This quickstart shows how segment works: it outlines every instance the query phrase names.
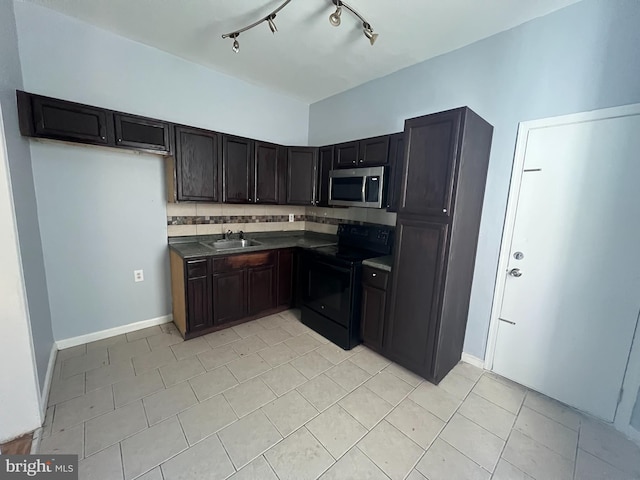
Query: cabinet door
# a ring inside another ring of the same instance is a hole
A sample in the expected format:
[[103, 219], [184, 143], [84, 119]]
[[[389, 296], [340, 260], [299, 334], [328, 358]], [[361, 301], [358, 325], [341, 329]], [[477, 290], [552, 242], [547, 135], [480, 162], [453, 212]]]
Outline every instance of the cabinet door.
[[359, 152], [359, 141], [354, 141], [352, 142], [348, 142], [336, 145], [335, 148], [335, 166], [338, 168], [348, 168], [356, 166], [358, 162]]
[[280, 147], [276, 145], [259, 142], [255, 142], [255, 162], [254, 169], [255, 175], [254, 179], [255, 199], [256, 203], [278, 204], [279, 196], [279, 161], [280, 157], [279, 152]]
[[223, 273], [217, 273], [212, 276], [213, 304], [213, 321], [214, 325], [218, 325], [244, 318], [247, 310], [246, 305], [247, 294], [246, 281], [246, 269], [241, 269]]
[[392, 273], [393, 277], [391, 306], [389, 318], [385, 328], [384, 351], [391, 358], [400, 364], [424, 376], [429, 376], [434, 352], [434, 340], [439, 319], [440, 295], [442, 290], [444, 257], [447, 232], [447, 225], [427, 222], [409, 221], [399, 218], [396, 233], [395, 259]]
[[43, 97], [32, 96], [32, 110], [35, 136], [77, 142], [104, 145], [113, 145], [113, 129], [109, 126], [112, 114], [106, 110], [70, 102]]
[[212, 322], [210, 298], [210, 278], [208, 270], [208, 259], [199, 259], [186, 261], [186, 273], [187, 279], [186, 286], [187, 308], [187, 330], [191, 332], [204, 329], [212, 326]]
[[364, 284], [362, 290], [362, 306], [361, 329], [361, 336], [364, 344], [369, 347], [377, 351], [381, 351], [382, 347], [383, 332], [385, 316], [386, 302], [386, 291]]
[[402, 185], [402, 192], [399, 213], [434, 216], [449, 216], [451, 212], [453, 187], [462, 115], [462, 110], [458, 109], [405, 121], [405, 139], [407, 143]]
[[230, 203], [250, 203], [253, 199], [252, 185], [253, 183], [253, 153], [254, 141], [249, 139], [225, 135], [223, 138], [223, 202]]
[[162, 121], [118, 113], [114, 113], [116, 141], [116, 146], [169, 153], [171, 151], [170, 136], [170, 124]]
[[249, 268], [247, 271], [248, 297], [248, 316], [252, 316], [274, 308], [276, 304], [275, 275], [276, 271], [275, 265], [266, 265], [264, 266]]
[[358, 166], [379, 166], [388, 164], [389, 148], [389, 135], [371, 138], [360, 141], [359, 147]]
[[176, 166], [177, 200], [183, 200], [216, 202], [220, 201], [219, 188], [219, 137], [217, 133], [181, 127], [176, 127]]
[[334, 146], [329, 146], [320, 148], [318, 158], [317, 181], [315, 206], [329, 207], [329, 174], [333, 164], [334, 154]]
[[318, 149], [310, 147], [290, 147], [288, 154], [287, 189], [287, 203], [298, 205], [313, 205], [315, 201], [315, 196], [317, 164], [317, 157]]
[[404, 159], [404, 133], [398, 133], [390, 136], [389, 155], [389, 174], [387, 186], [387, 210], [390, 212], [397, 212], [401, 190]]
[[277, 306], [291, 306], [293, 301], [293, 281], [294, 265], [293, 250], [288, 249], [278, 250], [277, 293]]

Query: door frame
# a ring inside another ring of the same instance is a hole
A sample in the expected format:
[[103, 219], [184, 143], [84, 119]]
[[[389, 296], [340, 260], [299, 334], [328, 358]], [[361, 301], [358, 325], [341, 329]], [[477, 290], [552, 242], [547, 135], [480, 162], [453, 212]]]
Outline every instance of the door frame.
[[[495, 356], [499, 323], [499, 315], [503, 299], [508, 272], [507, 269], [513, 236], [526, 150], [530, 132], [538, 129], [569, 124], [629, 116], [640, 115], [640, 103], [627, 105], [522, 122], [519, 124], [509, 189], [495, 284], [494, 288], [488, 336], [484, 364], [485, 369], [492, 370]], [[640, 439], [640, 432], [633, 431], [629, 424], [633, 407], [633, 402], [640, 386], [640, 369], [634, 369], [628, 358], [623, 385], [624, 391], [615, 416], [615, 426], [632, 436]], [[631, 348], [630, 358], [640, 356], [640, 329], [636, 324], [636, 333]]]

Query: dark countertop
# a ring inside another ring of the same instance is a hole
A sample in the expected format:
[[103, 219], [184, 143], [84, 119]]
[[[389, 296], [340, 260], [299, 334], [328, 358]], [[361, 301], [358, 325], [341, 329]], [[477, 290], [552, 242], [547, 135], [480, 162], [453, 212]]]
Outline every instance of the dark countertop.
[[392, 270], [393, 258], [392, 254], [387, 256], [379, 257], [364, 260], [363, 265], [375, 268], [389, 272], [393, 271]]
[[[173, 237], [169, 239], [169, 248], [173, 250], [184, 259], [199, 257], [229, 255], [278, 249], [298, 247], [312, 249], [337, 244], [337, 236], [310, 232], [296, 231], [289, 232], [261, 232], [245, 234], [245, 238], [254, 240], [261, 244], [242, 248], [219, 250], [204, 245], [200, 242], [209, 242], [221, 239], [221, 235], [194, 236], [184, 237]], [[237, 239], [235, 234], [232, 239]]]

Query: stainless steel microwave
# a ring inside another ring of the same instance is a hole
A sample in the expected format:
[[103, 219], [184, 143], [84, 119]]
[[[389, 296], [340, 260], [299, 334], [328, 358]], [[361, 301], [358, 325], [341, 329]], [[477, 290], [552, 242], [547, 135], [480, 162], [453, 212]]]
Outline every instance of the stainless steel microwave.
[[385, 167], [372, 167], [370, 168], [338, 169], [330, 171], [329, 184], [329, 204], [339, 206], [349, 206], [371, 208], [382, 208], [384, 199]]

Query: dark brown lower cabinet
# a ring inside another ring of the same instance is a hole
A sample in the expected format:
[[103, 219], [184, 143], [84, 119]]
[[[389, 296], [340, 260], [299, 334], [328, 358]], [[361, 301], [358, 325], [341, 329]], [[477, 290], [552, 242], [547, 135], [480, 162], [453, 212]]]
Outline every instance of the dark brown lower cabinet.
[[283, 249], [278, 251], [277, 274], [277, 306], [288, 306], [292, 305], [293, 301], [294, 273], [294, 249]]
[[244, 322], [265, 315], [290, 308], [292, 299], [291, 289], [292, 285], [293, 249], [280, 251], [276, 250], [251, 253], [190, 259], [183, 259], [173, 250], [170, 255], [174, 322], [183, 336], [187, 339]]
[[210, 294], [213, 306], [213, 321], [214, 325], [219, 325], [240, 319], [246, 316], [246, 274], [244, 270], [219, 273], [214, 273], [212, 277], [212, 298]]
[[199, 259], [187, 261], [187, 271], [186, 290], [188, 318], [188, 326], [189, 330], [194, 331], [205, 329], [212, 326], [211, 312], [210, 291], [211, 280], [208, 274], [208, 263], [207, 259]]
[[395, 309], [386, 326], [384, 350], [390, 357], [407, 368], [420, 373], [427, 372], [431, 364], [430, 358], [433, 353], [433, 343], [436, 324], [434, 320], [437, 314], [439, 289], [441, 284], [444, 250], [447, 228], [445, 224], [401, 220], [396, 227], [396, 244], [402, 246], [397, 251], [393, 270], [394, 282], [392, 301]]
[[383, 348], [383, 337], [386, 314], [388, 292], [386, 288], [388, 273], [381, 270], [369, 267], [364, 267], [362, 277], [362, 298], [361, 321], [361, 335], [363, 343], [368, 347], [380, 353]]
[[249, 268], [246, 273], [247, 277], [248, 293], [247, 297], [248, 301], [248, 316], [253, 316], [261, 312], [269, 310], [276, 306], [275, 294], [276, 264], [271, 264], [260, 267]]

